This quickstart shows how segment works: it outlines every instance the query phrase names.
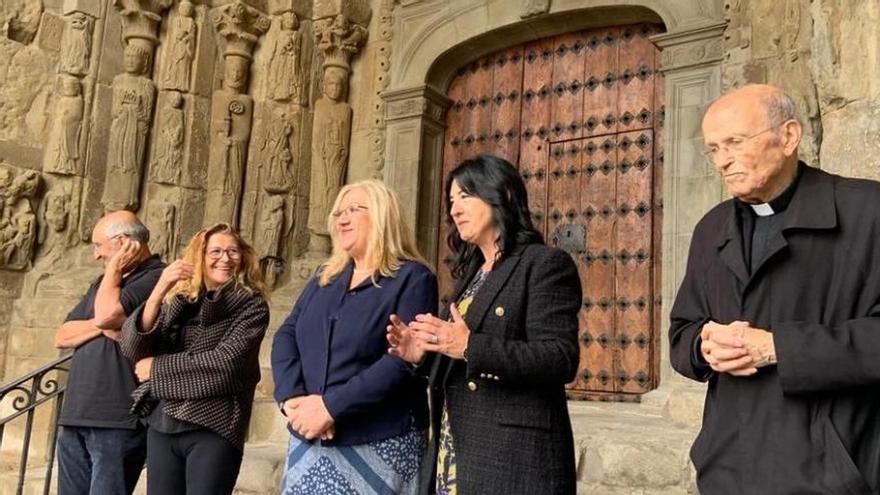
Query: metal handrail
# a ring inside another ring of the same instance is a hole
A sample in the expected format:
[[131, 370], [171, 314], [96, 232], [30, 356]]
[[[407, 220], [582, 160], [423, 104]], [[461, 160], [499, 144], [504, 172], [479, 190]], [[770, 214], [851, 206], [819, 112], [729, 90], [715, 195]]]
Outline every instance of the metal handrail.
[[47, 402], [54, 401], [55, 405], [53, 413], [47, 456], [46, 474], [43, 493], [47, 495], [50, 490], [58, 427], [57, 421], [63, 401], [65, 387], [59, 383], [58, 372], [68, 373], [72, 355], [69, 354], [47, 364], [0, 387], [0, 407], [8, 397], [13, 397], [11, 405], [14, 412], [0, 419], [0, 449], [2, 446], [6, 425], [22, 415], [26, 415], [25, 428], [20, 460], [16, 494], [20, 495], [23, 491], [27, 468], [35, 412], [36, 408]]

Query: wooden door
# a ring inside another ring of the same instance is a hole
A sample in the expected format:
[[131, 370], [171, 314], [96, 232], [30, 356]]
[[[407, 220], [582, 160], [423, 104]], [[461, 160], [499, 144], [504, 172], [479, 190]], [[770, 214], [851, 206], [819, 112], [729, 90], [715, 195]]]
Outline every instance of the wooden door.
[[[578, 376], [567, 388], [572, 399], [633, 400], [657, 386], [659, 375], [659, 333], [662, 197], [663, 77], [657, 72], [659, 53], [648, 38], [663, 28], [649, 23], [576, 32], [536, 41], [489, 55], [461, 69], [447, 91], [453, 103], [447, 114], [443, 176], [462, 160], [485, 152], [501, 156], [515, 165], [526, 183], [533, 220], [548, 243], [567, 251], [577, 263], [584, 290], [579, 329], [581, 354]], [[444, 263], [450, 253], [445, 243], [449, 227], [441, 210], [438, 268], [442, 294], [447, 294], [454, 284]]]

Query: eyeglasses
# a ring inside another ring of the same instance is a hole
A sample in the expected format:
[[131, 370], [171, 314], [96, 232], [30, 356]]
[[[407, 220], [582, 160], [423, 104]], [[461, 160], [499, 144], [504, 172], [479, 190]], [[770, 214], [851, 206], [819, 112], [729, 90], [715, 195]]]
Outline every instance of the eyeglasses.
[[223, 254], [226, 254], [230, 260], [237, 260], [241, 258], [241, 254], [238, 248], [228, 248], [224, 249], [220, 248], [212, 248], [206, 251], [206, 256], [213, 260], [217, 260], [222, 258]]
[[91, 244], [93, 251], [98, 251], [104, 244], [108, 243], [113, 240], [122, 236], [122, 234], [118, 234], [108, 238], [104, 241], [100, 242], [92, 242]]
[[735, 155], [742, 151], [746, 143], [759, 136], [775, 129], [786, 122], [782, 122], [771, 126], [761, 131], [751, 135], [743, 137], [738, 136], [730, 137], [721, 141], [720, 145], [706, 148], [701, 152], [704, 157], [709, 163], [713, 165], [720, 152]]
[[351, 206], [338, 210], [332, 212], [331, 215], [335, 218], [340, 218], [343, 216], [347, 216], [349, 217], [360, 211], [368, 210], [367, 206], [363, 206], [356, 204], [352, 204]]

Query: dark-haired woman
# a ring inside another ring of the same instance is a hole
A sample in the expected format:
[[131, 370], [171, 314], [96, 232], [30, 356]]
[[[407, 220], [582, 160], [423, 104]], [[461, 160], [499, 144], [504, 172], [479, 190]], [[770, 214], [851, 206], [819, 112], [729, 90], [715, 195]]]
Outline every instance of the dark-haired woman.
[[565, 252], [546, 246], [530, 219], [525, 186], [513, 165], [500, 158], [483, 155], [462, 163], [447, 176], [448, 220], [455, 226], [447, 239], [454, 257], [450, 267], [458, 282], [451, 299], [454, 303], [438, 317], [423, 313], [407, 326], [394, 316], [388, 328], [389, 352], [419, 365], [430, 377], [434, 443], [422, 468], [422, 492], [444, 494], [575, 494], [575, 467], [573, 441], [564, 387], [575, 376], [579, 357], [577, 338], [581, 288], [576, 266]]

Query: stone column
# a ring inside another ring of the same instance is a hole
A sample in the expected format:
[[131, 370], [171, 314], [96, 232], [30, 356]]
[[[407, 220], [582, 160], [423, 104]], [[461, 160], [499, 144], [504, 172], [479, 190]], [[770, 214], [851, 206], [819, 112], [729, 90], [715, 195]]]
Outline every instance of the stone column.
[[123, 18], [122, 27], [124, 43], [124, 72], [113, 79], [112, 117], [108, 149], [106, 178], [101, 202], [106, 210], [130, 209], [135, 212], [139, 206], [139, 194], [147, 141], [155, 100], [156, 87], [151, 79], [154, 51], [158, 41], [156, 35], [162, 14], [171, 4], [173, 0], [114, 0], [113, 4]]
[[308, 226], [309, 230], [309, 253], [322, 256], [331, 250], [327, 222], [334, 200], [344, 182], [349, 156], [352, 114], [352, 109], [348, 101], [348, 83], [351, 72], [351, 58], [365, 42], [370, 12], [364, 3], [352, 1], [323, 3], [316, 5], [314, 29], [316, 46], [321, 53], [323, 74], [322, 95], [314, 105]]
[[664, 182], [662, 323], [661, 382], [684, 380], [672, 370], [669, 358], [668, 317], [674, 297], [685, 273], [688, 249], [695, 224], [711, 208], [724, 198], [724, 191], [712, 168], [701, 155], [703, 144], [700, 126], [705, 107], [721, 93], [722, 36], [726, 23], [720, 22], [690, 29], [656, 35], [651, 39], [662, 51], [662, 66], [660, 70], [664, 73], [666, 88], [666, 120], [676, 125], [667, 125], [664, 146]]
[[382, 93], [386, 105], [385, 121], [386, 125], [386, 137], [384, 179], [391, 189], [396, 190], [403, 205], [417, 205], [412, 209], [404, 209], [404, 218], [417, 235], [418, 246], [429, 261], [437, 258], [437, 241], [440, 224], [434, 205], [442, 204], [440, 188], [424, 186], [441, 183], [443, 141], [445, 126], [445, 112], [451, 102], [444, 94], [430, 86], [421, 86]]
[[239, 0], [213, 11], [212, 20], [223, 43], [223, 56], [224, 72], [222, 88], [213, 93], [211, 111], [208, 186], [205, 216], [205, 223], [224, 222], [237, 225], [239, 220], [248, 147], [251, 132], [254, 102], [248, 91], [248, 78], [255, 45], [270, 26], [270, 18]]

